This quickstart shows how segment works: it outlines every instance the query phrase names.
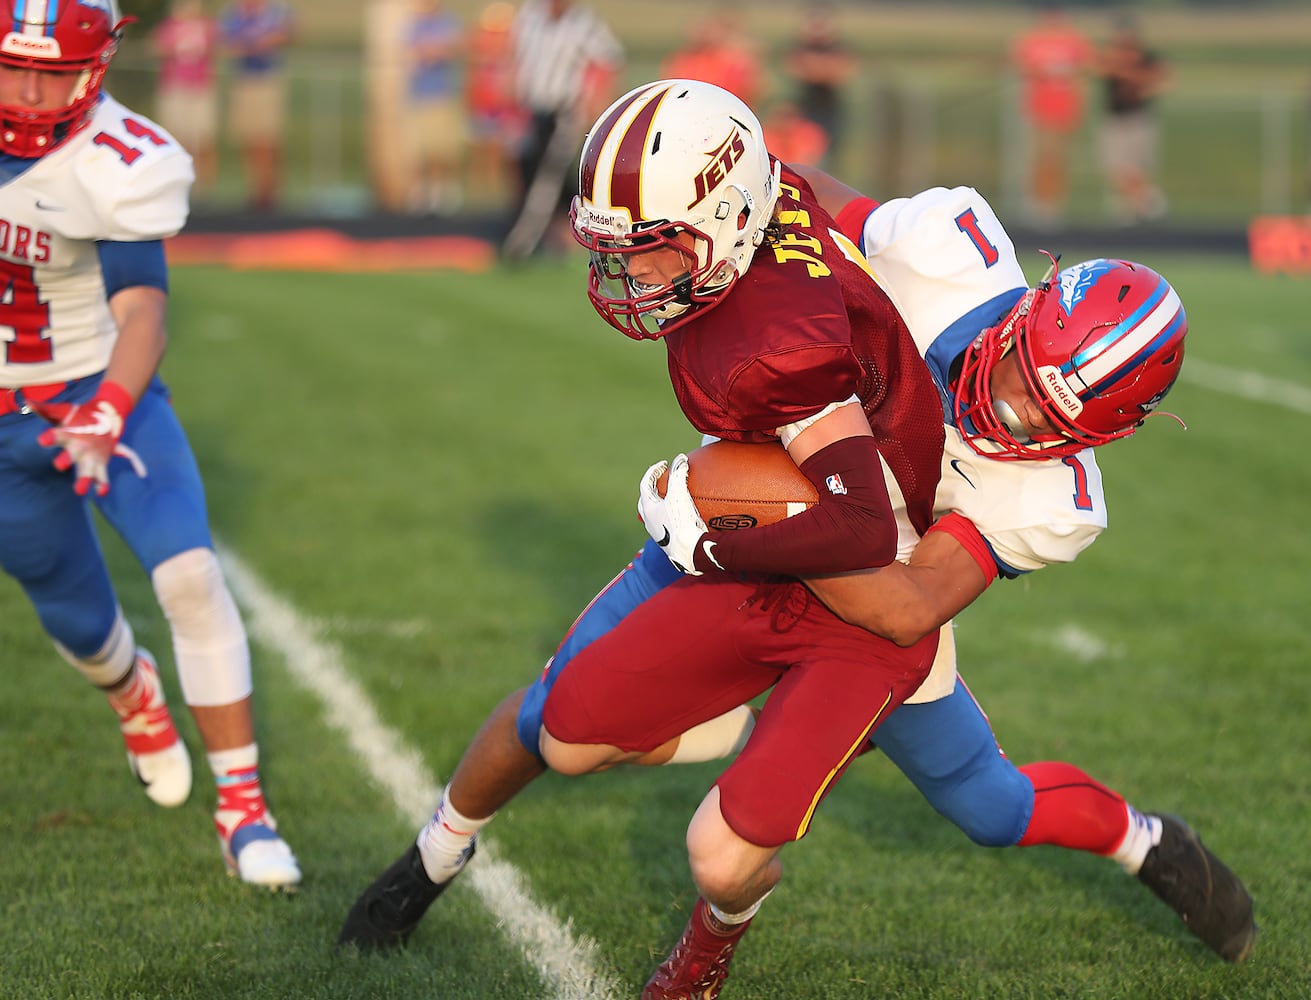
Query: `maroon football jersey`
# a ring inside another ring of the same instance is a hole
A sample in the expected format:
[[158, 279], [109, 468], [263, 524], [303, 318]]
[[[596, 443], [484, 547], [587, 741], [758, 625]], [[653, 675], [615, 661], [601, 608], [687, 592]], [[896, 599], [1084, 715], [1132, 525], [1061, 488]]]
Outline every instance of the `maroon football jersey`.
[[818, 204], [806, 183], [784, 166], [776, 216], [782, 224], [781, 237], [764, 241], [746, 272], [721, 302], [664, 336], [672, 385], [685, 415], [700, 432], [728, 440], [755, 442], [772, 440], [774, 429], [799, 421], [855, 394], [861, 399], [879, 449], [898, 480], [912, 524], [922, 533], [929, 526], [944, 444], [943, 419], [939, 394], [928, 370], [894, 306], [866, 270], [858, 248], [843, 239], [847, 252], [834, 239], [839, 227]]

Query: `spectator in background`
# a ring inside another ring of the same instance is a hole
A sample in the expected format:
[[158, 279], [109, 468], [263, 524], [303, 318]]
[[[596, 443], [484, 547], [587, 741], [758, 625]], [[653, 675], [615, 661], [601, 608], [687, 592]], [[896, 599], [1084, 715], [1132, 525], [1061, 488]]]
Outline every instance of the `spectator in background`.
[[1058, 3], [1046, 3], [1036, 24], [1016, 39], [1011, 51], [1011, 61], [1022, 82], [1021, 108], [1030, 131], [1029, 211], [1035, 224], [1052, 225], [1062, 220], [1068, 193], [1073, 142], [1085, 118], [1083, 87], [1085, 74], [1092, 68], [1096, 50]]
[[775, 157], [786, 164], [794, 165], [819, 166], [829, 148], [829, 137], [822, 127], [804, 116], [797, 105], [790, 101], [780, 101], [775, 103], [769, 115], [762, 123], [767, 147]]
[[228, 96], [228, 130], [241, 152], [250, 205], [257, 210], [267, 210], [276, 204], [280, 180], [286, 103], [285, 48], [291, 42], [293, 24], [290, 10], [286, 5], [265, 0], [236, 0], [225, 12], [221, 24], [224, 49], [233, 62], [233, 75]]
[[471, 201], [489, 202], [504, 197], [507, 191], [518, 196], [518, 180], [513, 169], [513, 161], [524, 131], [524, 116], [515, 97], [513, 56], [509, 36], [516, 9], [506, 0], [496, 0], [483, 9], [469, 41], [466, 92], [470, 131], [467, 165], [466, 193]]
[[195, 165], [197, 194], [213, 187], [217, 174], [218, 100], [215, 67], [219, 38], [218, 22], [205, 12], [202, 0], [175, 0], [168, 15], [156, 28], [151, 37], [151, 49], [160, 63], [156, 94], [158, 120], [191, 155]]
[[572, 0], [524, 0], [511, 27], [516, 96], [529, 117], [525, 139], [520, 151], [521, 195], [501, 251], [508, 260], [524, 260], [544, 244], [558, 254], [574, 247], [568, 219], [578, 158], [587, 127], [608, 104], [623, 55], [622, 47], [607, 25], [593, 10]]
[[686, 79], [713, 84], [729, 91], [755, 110], [759, 108], [764, 92], [764, 76], [760, 59], [753, 42], [744, 30], [737, 12], [726, 10], [692, 21], [689, 26], [686, 44], [662, 61], [660, 75], [666, 79]]
[[842, 39], [829, 0], [818, 0], [808, 7], [797, 42], [786, 55], [785, 67], [794, 87], [796, 104], [800, 114], [823, 130], [827, 138], [826, 162], [836, 158], [845, 132], [845, 92], [858, 69], [856, 57]]
[[442, 0], [415, 0], [413, 13], [406, 26], [403, 41], [409, 60], [406, 131], [410, 139], [412, 175], [408, 206], [413, 215], [431, 211], [445, 216], [458, 211], [463, 201], [461, 178], [468, 140], [466, 112], [462, 102], [460, 73], [464, 42], [464, 29], [458, 17], [446, 9]]
[[1146, 47], [1134, 18], [1126, 13], [1116, 20], [1109, 43], [1098, 52], [1097, 71], [1104, 84], [1105, 104], [1101, 127], [1101, 152], [1113, 214], [1121, 221], [1135, 223], [1162, 219], [1166, 213], [1168, 203], [1155, 183], [1160, 135], [1154, 100], [1167, 83], [1168, 69], [1158, 54]]

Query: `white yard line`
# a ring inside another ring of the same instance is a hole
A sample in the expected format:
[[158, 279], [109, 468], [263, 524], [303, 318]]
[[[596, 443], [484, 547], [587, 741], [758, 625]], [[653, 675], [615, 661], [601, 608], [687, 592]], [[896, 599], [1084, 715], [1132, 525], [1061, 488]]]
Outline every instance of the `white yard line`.
[[1219, 392], [1273, 405], [1305, 414], [1311, 415], [1311, 388], [1301, 384], [1186, 357], [1180, 376], [1186, 382]]
[[1090, 663], [1106, 658], [1115, 652], [1107, 643], [1081, 626], [1071, 623], [1066, 623], [1047, 636], [1048, 640], [1052, 642], [1060, 649], [1081, 662]]
[[[339, 648], [321, 638], [319, 631], [287, 601], [278, 595], [234, 552], [221, 544], [215, 545], [234, 595], [245, 609], [247, 628], [260, 644], [280, 654], [294, 678], [323, 704], [328, 724], [342, 734], [373, 780], [385, 790], [401, 815], [418, 829], [434, 808], [442, 792], [439, 781], [426, 768], [419, 754], [380, 719], [366, 692], [345, 669]], [[578, 938], [547, 909], [532, 898], [521, 873], [512, 864], [496, 859], [494, 846], [481, 839], [479, 852], [462, 878], [495, 917], [499, 927], [543, 977], [556, 1000], [614, 1000], [631, 992], [598, 970], [597, 943], [585, 937]]]

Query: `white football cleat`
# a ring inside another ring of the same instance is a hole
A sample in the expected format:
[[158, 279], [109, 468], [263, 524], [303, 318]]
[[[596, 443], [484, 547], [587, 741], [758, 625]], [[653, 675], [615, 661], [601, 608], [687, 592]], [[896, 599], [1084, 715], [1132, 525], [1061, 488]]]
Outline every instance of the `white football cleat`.
[[252, 770], [243, 774], [233, 774], [219, 780], [219, 805], [215, 815], [215, 825], [223, 858], [230, 875], [238, 876], [246, 883], [289, 892], [297, 888], [302, 878], [298, 862], [289, 846], [277, 832], [276, 822], [266, 807], [259, 784], [257, 771]]
[[144, 705], [139, 710], [123, 712], [112, 698], [111, 703], [118, 715], [130, 768], [152, 801], [163, 807], [175, 807], [184, 803], [189, 796], [192, 782], [192, 772], [190, 756], [176, 729], [166, 704], [156, 665], [150, 653], [143, 649], [137, 649], [136, 674], [149, 693]]
[[238, 876], [246, 883], [289, 892], [294, 891], [300, 884], [302, 876], [297, 860], [287, 843], [277, 834], [272, 816], [265, 811], [262, 819], [249, 821], [238, 827], [229, 838], [219, 837], [225, 863], [230, 874]]

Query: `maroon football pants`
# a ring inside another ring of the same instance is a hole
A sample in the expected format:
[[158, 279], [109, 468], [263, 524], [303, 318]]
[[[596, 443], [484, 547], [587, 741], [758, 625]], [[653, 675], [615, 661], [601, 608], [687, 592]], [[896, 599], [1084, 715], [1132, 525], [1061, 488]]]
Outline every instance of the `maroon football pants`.
[[619, 625], [578, 653], [556, 681], [544, 705], [544, 727], [554, 738], [569, 744], [609, 744], [630, 752], [646, 752], [773, 687], [747, 746], [718, 779], [723, 816], [738, 835], [759, 846], [777, 846], [805, 835], [817, 804], [866, 743], [876, 725], [917, 688], [928, 674], [938, 642], [937, 631], [906, 650], [838, 619], [799, 583], [766, 585], [715, 577], [687, 577], [673, 583], [634, 609]]

